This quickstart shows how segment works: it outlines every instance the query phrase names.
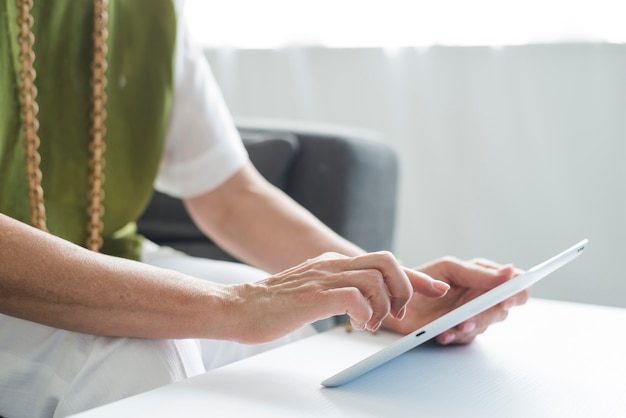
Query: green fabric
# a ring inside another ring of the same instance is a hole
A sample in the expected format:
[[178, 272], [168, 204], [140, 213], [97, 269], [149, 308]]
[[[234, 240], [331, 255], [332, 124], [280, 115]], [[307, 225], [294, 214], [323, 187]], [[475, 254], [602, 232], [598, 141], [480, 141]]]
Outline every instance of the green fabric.
[[[170, 0], [111, 0], [109, 6], [109, 35], [106, 138], [104, 242], [103, 253], [137, 259], [141, 249], [141, 238], [137, 235], [134, 223], [148, 204], [163, 148], [173, 92], [173, 66], [176, 29], [175, 11]], [[48, 227], [51, 233], [83, 246], [86, 236], [90, 116], [90, 63], [92, 56], [92, 0], [34, 0], [33, 12], [37, 79], [41, 146], [43, 185]], [[0, 0], [0, 133], [0, 212], [27, 223], [30, 219], [19, 107], [18, 76], [16, 6], [14, 0]]]

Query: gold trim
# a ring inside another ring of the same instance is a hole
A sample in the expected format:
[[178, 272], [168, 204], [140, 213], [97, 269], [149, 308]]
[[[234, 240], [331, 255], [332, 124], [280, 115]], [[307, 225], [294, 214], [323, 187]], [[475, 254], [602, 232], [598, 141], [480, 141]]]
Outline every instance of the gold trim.
[[[89, 163], [89, 183], [87, 217], [87, 232], [86, 247], [94, 251], [99, 251], [103, 243], [102, 237], [104, 208], [102, 203], [104, 199], [103, 187], [105, 179], [103, 171], [106, 163], [104, 156], [106, 145], [105, 141], [106, 129], [105, 123], [106, 117], [107, 54], [108, 22], [108, 0], [94, 0], [93, 27], [93, 56], [91, 66], [91, 127], [90, 131], [91, 141], [89, 145], [90, 158]], [[36, 74], [33, 64], [35, 60], [33, 46], [35, 39], [31, 29], [33, 25], [32, 0], [15, 0], [19, 12], [17, 21], [20, 31], [17, 38], [19, 47], [18, 58], [21, 66], [19, 76], [21, 84], [19, 92], [21, 98], [22, 128], [24, 132], [25, 161], [29, 203], [31, 212], [31, 222], [34, 227], [47, 231], [42, 174], [40, 167], [41, 157], [39, 151], [40, 139], [37, 133], [39, 129], [37, 95], [37, 89], [35, 84]]]

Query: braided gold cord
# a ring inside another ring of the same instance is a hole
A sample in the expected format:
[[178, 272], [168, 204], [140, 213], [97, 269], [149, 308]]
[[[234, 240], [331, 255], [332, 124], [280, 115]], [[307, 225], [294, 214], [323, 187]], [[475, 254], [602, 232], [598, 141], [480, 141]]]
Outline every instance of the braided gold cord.
[[109, 0], [94, 0], [93, 56], [91, 70], [92, 107], [91, 112], [91, 142], [89, 148], [91, 154], [90, 163], [90, 173], [89, 178], [90, 190], [88, 195], [89, 201], [87, 212], [88, 219], [87, 224], [87, 235], [86, 247], [94, 251], [99, 251], [103, 243], [102, 236], [104, 208], [102, 203], [104, 199], [103, 185], [105, 180], [104, 172], [105, 160], [104, 155], [106, 148], [104, 140], [106, 133], [105, 121], [107, 116], [105, 106], [107, 99], [106, 90], [107, 80], [106, 76], [107, 64], [107, 54], [108, 50], [106, 42], [108, 37], [107, 25], [108, 19], [107, 9]]
[[[87, 234], [86, 247], [94, 251], [99, 251], [104, 243], [101, 235], [103, 228], [102, 217], [104, 213], [103, 200], [104, 169], [105, 163], [104, 153], [106, 148], [105, 140], [106, 130], [105, 124], [106, 116], [105, 106], [107, 99], [106, 92], [107, 46], [108, 0], [94, 0], [93, 31], [93, 56], [91, 66], [91, 98], [92, 106], [91, 113], [89, 178]], [[21, 110], [23, 122], [24, 141], [29, 200], [32, 225], [47, 232], [45, 209], [42, 184], [42, 173], [40, 169], [41, 156], [38, 151], [40, 140], [37, 134], [39, 123], [37, 118], [38, 106], [36, 101], [37, 91], [35, 84], [36, 73], [33, 66], [35, 55], [33, 50], [34, 36], [31, 30], [33, 24], [32, 7], [32, 0], [15, 0], [19, 11], [17, 21], [20, 31], [18, 35], [20, 71], [19, 76], [21, 83], [19, 92], [22, 100]]]
[[41, 188], [42, 176], [40, 165], [41, 158], [38, 149], [40, 145], [40, 139], [38, 135], [39, 123], [37, 118], [38, 106], [36, 101], [37, 91], [35, 84], [36, 73], [33, 66], [35, 55], [33, 51], [34, 36], [31, 30], [33, 23], [31, 11], [32, 7], [32, 0], [17, 0], [16, 4], [19, 12], [17, 19], [17, 23], [20, 29], [18, 36], [19, 51], [18, 56], [20, 66], [19, 78], [21, 82], [20, 90], [22, 121], [22, 129], [24, 133], [23, 143], [25, 148], [26, 176], [28, 187], [28, 195], [31, 214], [31, 222], [34, 227], [47, 231], [43, 189]]

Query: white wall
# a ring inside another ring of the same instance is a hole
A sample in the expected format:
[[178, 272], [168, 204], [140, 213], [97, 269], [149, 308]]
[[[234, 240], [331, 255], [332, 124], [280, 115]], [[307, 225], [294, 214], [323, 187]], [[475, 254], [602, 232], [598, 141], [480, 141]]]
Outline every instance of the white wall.
[[276, 117], [352, 125], [381, 132], [399, 152], [401, 160], [401, 182], [395, 250], [399, 257], [413, 266], [448, 253], [464, 258], [481, 256], [527, 268], [586, 237], [590, 239], [589, 250], [583, 257], [536, 286], [535, 296], [621, 306], [626, 307], [626, 279], [620, 262], [626, 257], [626, 184], [626, 45], [594, 44], [565, 44], [504, 47], [441, 47], [396, 50], [299, 48], [276, 50], [209, 50], [208, 58], [235, 117]]

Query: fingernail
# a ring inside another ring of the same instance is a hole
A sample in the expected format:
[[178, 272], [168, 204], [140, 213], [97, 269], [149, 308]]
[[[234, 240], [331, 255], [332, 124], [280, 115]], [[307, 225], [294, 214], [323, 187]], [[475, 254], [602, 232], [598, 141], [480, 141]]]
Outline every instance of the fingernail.
[[406, 313], [406, 306], [403, 306], [398, 312], [396, 316], [396, 319], [401, 320], [405, 317]]
[[432, 283], [432, 286], [437, 290], [443, 293], [448, 291], [450, 288], [450, 286], [446, 283], [442, 281], [436, 280], [435, 279]]
[[379, 331], [377, 330], [381, 327], [382, 323], [382, 320], [380, 321], [369, 330], [373, 332]]
[[352, 323], [352, 327], [354, 330], [361, 331], [365, 330], [366, 326], [366, 323]]

